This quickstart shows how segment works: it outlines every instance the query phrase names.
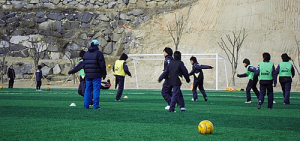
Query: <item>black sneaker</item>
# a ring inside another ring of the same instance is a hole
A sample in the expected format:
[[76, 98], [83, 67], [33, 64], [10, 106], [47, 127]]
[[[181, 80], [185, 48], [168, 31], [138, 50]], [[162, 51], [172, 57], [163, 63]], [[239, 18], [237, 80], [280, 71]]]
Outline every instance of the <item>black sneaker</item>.
[[259, 109], [261, 109], [261, 101], [259, 101], [257, 107]]
[[204, 100], [207, 101], [208, 101], [207, 97], [205, 97]]
[[103, 109], [100, 107], [96, 108], [94, 109]]

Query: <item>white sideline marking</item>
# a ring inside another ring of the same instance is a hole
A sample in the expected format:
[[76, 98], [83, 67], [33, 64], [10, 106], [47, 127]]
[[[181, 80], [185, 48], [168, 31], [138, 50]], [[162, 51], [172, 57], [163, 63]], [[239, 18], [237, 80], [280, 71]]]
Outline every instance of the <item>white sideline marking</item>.
[[[8, 95], [23, 94], [50, 94], [48, 95], [52, 94], [54, 95], [63, 94], [67, 95], [68, 94], [76, 94], [72, 92], [62, 93], [50, 93], [52, 92], [48, 93], [38, 92], [33, 93], [35, 92], [27, 93], [16, 93], [5, 91], [3, 92], [7, 92], [7, 93], [0, 93], [1, 96], [1, 94], [4, 95]], [[247, 96], [231, 95], [209, 95], [208, 93], [208, 97], [239, 97], [244, 98]], [[126, 94], [126, 95], [130, 94], [137, 95], [145, 95], [148, 93], [125, 93], [127, 92], [123, 93], [123, 95]], [[105, 92], [100, 94], [107, 94], [114, 95], [117, 93]], [[290, 97], [290, 99], [300, 99], [300, 97]], [[279, 99], [283, 99], [283, 97], [275, 97], [273, 98]], [[190, 96], [194, 94], [182, 94], [185, 95], [190, 95]], [[251, 96], [252, 98], [256, 98], [256, 96]], [[201, 96], [201, 94], [199, 95], [198, 93], [198, 96]], [[267, 97], [266, 95], [265, 97]]]

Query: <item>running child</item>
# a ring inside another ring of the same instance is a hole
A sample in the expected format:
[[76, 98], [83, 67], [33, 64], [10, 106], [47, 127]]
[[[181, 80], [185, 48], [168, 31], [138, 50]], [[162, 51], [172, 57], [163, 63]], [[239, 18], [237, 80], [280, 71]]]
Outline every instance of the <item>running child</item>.
[[208, 101], [207, 96], [204, 89], [203, 84], [204, 77], [202, 69], [212, 69], [213, 67], [206, 65], [202, 65], [198, 63], [196, 57], [192, 56], [190, 59], [190, 61], [192, 65], [192, 70], [189, 74], [189, 75], [193, 75], [194, 77], [193, 90], [192, 88], [193, 96], [192, 101], [197, 101], [198, 99], [197, 88], [198, 86], [198, 88], [202, 94], [202, 95], [204, 99], [204, 101]]
[[237, 74], [237, 77], [241, 78], [243, 77], [247, 77], [249, 79], [246, 89], [246, 95], [247, 101], [244, 103], [252, 103], [251, 99], [251, 95], [250, 93], [251, 89], [253, 90], [257, 98], [259, 98], [259, 92], [256, 86], [258, 81], [257, 77], [254, 77], [254, 75], [256, 70], [257, 69], [250, 64], [250, 60], [246, 58], [243, 61], [243, 63], [246, 69], [246, 73], [242, 74]]

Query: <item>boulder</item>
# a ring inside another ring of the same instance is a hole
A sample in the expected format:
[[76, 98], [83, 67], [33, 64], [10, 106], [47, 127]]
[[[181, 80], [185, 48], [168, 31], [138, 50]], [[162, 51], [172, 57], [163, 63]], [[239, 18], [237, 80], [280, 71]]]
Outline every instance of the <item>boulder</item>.
[[5, 48], [9, 47], [9, 42], [7, 41], [0, 41], [0, 48]]
[[22, 73], [25, 74], [29, 74], [33, 73], [33, 69], [31, 65], [32, 64], [25, 64], [23, 65], [22, 66]]
[[82, 12], [78, 19], [80, 22], [88, 23], [91, 19], [93, 16], [91, 13], [87, 12], [83, 12], [83, 14]]
[[137, 16], [144, 14], [144, 10], [140, 9], [133, 9], [133, 10], [128, 12], [128, 15], [132, 15]]
[[53, 74], [52, 73], [52, 68], [48, 67], [49, 66], [45, 66], [40, 70], [42, 70], [42, 74], [45, 76]]
[[51, 55], [51, 59], [60, 59], [60, 54], [62, 53], [55, 52], [51, 52], [50, 57]]
[[53, 74], [59, 74], [61, 71], [59, 64], [56, 64], [54, 68], [53, 69]]
[[51, 19], [59, 21], [63, 19], [65, 16], [60, 13], [51, 13], [46, 16], [50, 19]]
[[11, 49], [10, 47], [11, 51], [16, 51], [26, 49], [24, 48], [27, 48], [22, 45], [13, 45], [12, 47], [11, 45]]
[[70, 51], [77, 50], [75, 51], [81, 50], [81, 47], [75, 43], [73, 42], [70, 43], [69, 42], [65, 48], [65, 51]]
[[18, 44], [23, 41], [26, 40], [30, 39], [29, 38], [28, 36], [12, 36], [11, 40], [10, 38], [10, 43], [17, 44]]

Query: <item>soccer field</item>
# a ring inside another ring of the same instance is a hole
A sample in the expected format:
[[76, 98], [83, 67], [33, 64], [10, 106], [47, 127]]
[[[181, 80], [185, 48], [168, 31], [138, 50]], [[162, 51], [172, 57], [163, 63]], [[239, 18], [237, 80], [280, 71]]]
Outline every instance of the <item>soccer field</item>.
[[[9, 140], [81, 140], [152, 140], [156, 141], [175, 140], [182, 140], [186, 141], [195, 140], [282, 140], [288, 141], [299, 140], [300, 136], [300, 93], [291, 93], [291, 105], [283, 105], [282, 93], [275, 93], [275, 99], [276, 103], [271, 110], [267, 108], [267, 102], [263, 104], [261, 109], [257, 109], [257, 100], [254, 96], [251, 104], [245, 104], [245, 92], [213, 91], [207, 91], [208, 97], [208, 102], [203, 101], [200, 94], [198, 102], [191, 102], [192, 95], [191, 91], [182, 90], [184, 97], [187, 111], [181, 112], [178, 106], [175, 113], [170, 113], [164, 109], [166, 103], [163, 99], [159, 90], [124, 90], [123, 95], [130, 97], [119, 102], [114, 101], [116, 90], [101, 90], [100, 101], [100, 105], [103, 109], [83, 109], [83, 98], [77, 94], [77, 89], [55, 89], [39, 91], [32, 89], [15, 88], [13, 89], [0, 89], [0, 125], [1, 129], [0, 136], [0, 141]], [[197, 126], [201, 120], [210, 120], [214, 125], [214, 130], [212, 134], [207, 135], [203, 135], [198, 132]], [[76, 103], [77, 107], [70, 107], [70, 103]]]

